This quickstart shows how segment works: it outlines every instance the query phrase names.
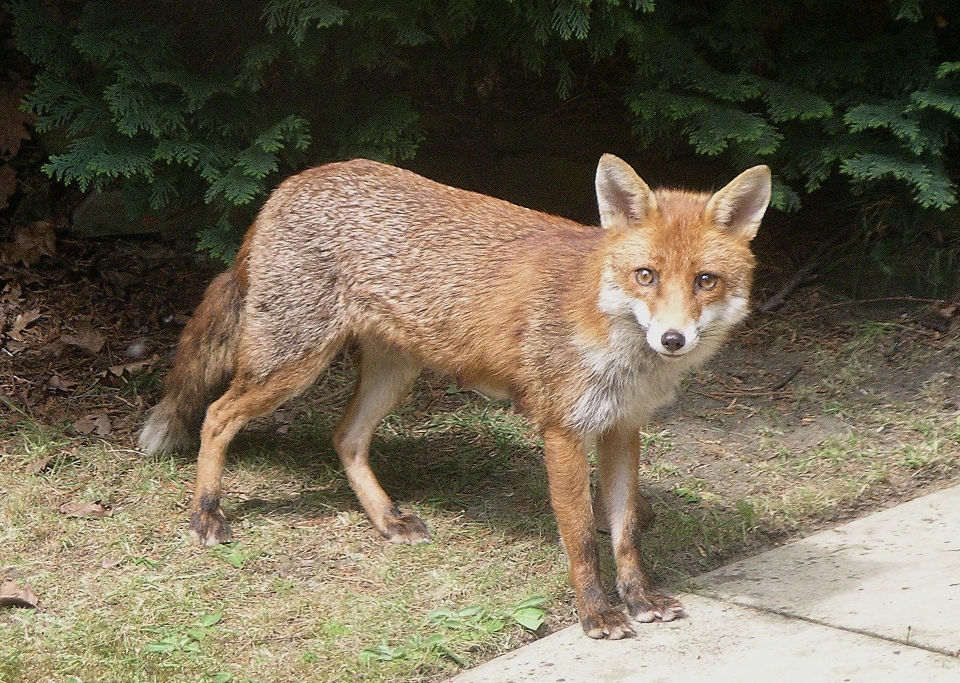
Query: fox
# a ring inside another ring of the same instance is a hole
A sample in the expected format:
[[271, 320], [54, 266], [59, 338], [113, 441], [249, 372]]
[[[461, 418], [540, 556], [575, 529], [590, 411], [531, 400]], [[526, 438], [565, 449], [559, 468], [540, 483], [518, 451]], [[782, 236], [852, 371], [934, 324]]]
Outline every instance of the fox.
[[[272, 192], [246, 234], [232, 267], [214, 279], [182, 333], [161, 401], [150, 411], [138, 444], [148, 454], [186, 450], [199, 443], [197, 478], [190, 510], [190, 533], [206, 547], [231, 541], [231, 530], [221, 505], [221, 484], [229, 443], [248, 420], [269, 413], [310, 386], [344, 347], [355, 351], [358, 370], [354, 392], [331, 438], [348, 480], [374, 527], [391, 543], [417, 544], [433, 540], [423, 519], [398, 509], [368, 464], [371, 442], [378, 424], [406, 396], [423, 368], [439, 371], [488, 396], [509, 399], [542, 437], [549, 492], [583, 631], [592, 638], [618, 639], [636, 635], [635, 624], [682, 617], [682, 603], [654, 587], [641, 559], [640, 532], [652, 523], [654, 511], [638, 485], [642, 430], [655, 411], [673, 398], [684, 378], [709, 359], [747, 314], [755, 260], [751, 246], [771, 197], [771, 173], [767, 166], [750, 167], [714, 194], [672, 189], [651, 190], [630, 165], [610, 153], [599, 159], [595, 180], [600, 226], [590, 226], [424, 178], [411, 171], [364, 159], [325, 164], [289, 177]], [[625, 607], [613, 606], [601, 581], [588, 452], [592, 449], [616, 566], [616, 587]]]

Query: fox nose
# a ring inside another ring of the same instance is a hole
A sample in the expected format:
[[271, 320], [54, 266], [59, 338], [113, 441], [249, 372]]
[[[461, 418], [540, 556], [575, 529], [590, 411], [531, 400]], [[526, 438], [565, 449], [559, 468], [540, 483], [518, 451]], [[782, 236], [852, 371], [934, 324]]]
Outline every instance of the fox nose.
[[661, 340], [662, 345], [670, 352], [675, 352], [681, 349], [685, 344], [685, 338], [683, 334], [674, 330], [668, 330], [662, 335]]

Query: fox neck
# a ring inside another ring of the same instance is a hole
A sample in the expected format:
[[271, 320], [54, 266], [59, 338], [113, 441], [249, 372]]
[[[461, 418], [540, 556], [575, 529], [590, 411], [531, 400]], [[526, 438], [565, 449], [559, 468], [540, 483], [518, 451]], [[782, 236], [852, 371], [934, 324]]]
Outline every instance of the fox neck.
[[627, 425], [638, 428], [649, 419], [656, 409], [672, 400], [682, 379], [713, 354], [722, 342], [722, 335], [713, 335], [701, 340], [696, 348], [683, 356], [665, 357], [653, 349], [647, 341], [647, 330], [632, 312], [617, 310], [608, 302], [609, 266], [602, 247], [586, 260], [582, 285], [590, 295], [577, 297], [577, 310], [572, 317], [576, 322], [576, 344], [578, 348], [581, 380], [578, 396], [566, 419], [569, 426], [583, 433], [600, 434], [616, 426]]

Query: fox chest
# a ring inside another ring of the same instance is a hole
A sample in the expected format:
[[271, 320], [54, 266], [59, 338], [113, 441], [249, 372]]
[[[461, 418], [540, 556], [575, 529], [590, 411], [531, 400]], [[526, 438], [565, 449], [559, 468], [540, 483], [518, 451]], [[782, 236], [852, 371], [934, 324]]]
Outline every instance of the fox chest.
[[683, 363], [670, 363], [654, 362], [649, 364], [618, 360], [608, 360], [604, 362], [588, 359], [586, 366], [586, 380], [568, 416], [568, 424], [582, 433], [598, 434], [617, 426], [639, 427], [650, 419], [653, 412], [673, 399], [684, 373]]

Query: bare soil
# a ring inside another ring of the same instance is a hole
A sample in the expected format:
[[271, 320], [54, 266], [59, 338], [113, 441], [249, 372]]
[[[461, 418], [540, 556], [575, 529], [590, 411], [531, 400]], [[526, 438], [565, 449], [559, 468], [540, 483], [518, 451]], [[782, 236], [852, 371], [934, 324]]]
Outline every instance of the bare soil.
[[[883, 311], [837, 299], [813, 287], [799, 291], [773, 314], [756, 313], [710, 365], [696, 374], [678, 400], [660, 414], [647, 431], [668, 434], [666, 446], [649, 448], [645, 466], [652, 495], [669, 499], [690, 489], [695, 503], [750, 501], [761, 534], [757, 544], [748, 544], [737, 552], [754, 552], [769, 543], [776, 543], [879, 510], [960, 482], [960, 341], [956, 325], [944, 332], [926, 327], [925, 320], [931, 309], [923, 303], [886, 301]], [[943, 304], [933, 304], [934, 316]]]

